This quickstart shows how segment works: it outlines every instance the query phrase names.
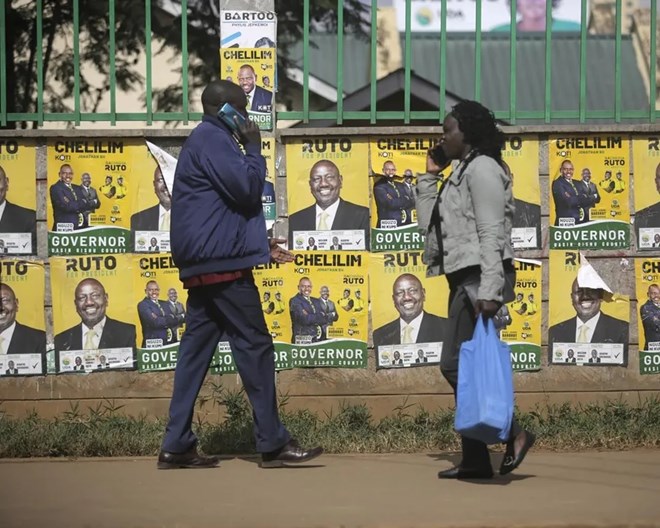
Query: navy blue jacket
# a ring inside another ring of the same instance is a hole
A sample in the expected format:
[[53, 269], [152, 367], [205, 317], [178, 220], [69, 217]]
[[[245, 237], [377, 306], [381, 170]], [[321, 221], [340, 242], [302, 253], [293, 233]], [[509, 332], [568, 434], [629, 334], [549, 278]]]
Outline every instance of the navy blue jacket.
[[260, 145], [250, 143], [246, 145], [244, 154], [226, 126], [216, 118], [204, 115], [202, 121], [192, 132], [182, 148], [175, 173], [172, 197], [171, 222], [171, 251], [182, 280], [197, 275], [247, 269], [270, 261], [270, 252], [262, 206], [262, 200], [266, 171], [265, 161], [260, 152]]

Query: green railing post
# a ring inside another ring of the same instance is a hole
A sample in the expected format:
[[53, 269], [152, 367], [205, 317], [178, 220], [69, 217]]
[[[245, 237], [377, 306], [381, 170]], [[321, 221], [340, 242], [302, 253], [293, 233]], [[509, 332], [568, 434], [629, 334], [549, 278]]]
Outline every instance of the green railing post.
[[338, 0], [337, 11], [337, 27], [338, 31], [337, 46], [337, 84], [336, 88], [337, 100], [337, 124], [340, 125], [343, 123], [343, 79], [344, 45], [343, 47], [344, 30], [343, 26], [344, 22], [344, 0]]
[[620, 124], [621, 118], [622, 100], [621, 102], [622, 90], [621, 63], [622, 52], [621, 50], [622, 28], [622, 4], [621, 0], [616, 0], [616, 10], [615, 49], [615, 121]]
[[310, 13], [310, 8], [309, 4], [310, 0], [304, 0], [303, 15], [303, 123], [309, 123], [309, 114], [310, 110], [309, 105], [309, 35]]
[[6, 126], [8, 110], [7, 105], [7, 84], [6, 45], [6, 37], [7, 33], [5, 15], [5, 0], [0, 0], [0, 126]]
[[146, 92], [145, 97], [147, 117], [146, 118], [147, 125], [151, 126], [153, 122], [152, 93], [152, 53], [151, 4], [151, 0], [145, 0], [145, 41], [146, 63]]
[[411, 14], [411, 0], [406, 0], [405, 11], [405, 44], [404, 67], [404, 123], [409, 124], [410, 122], [411, 100], [411, 67], [412, 59], [411, 26], [412, 21]]
[[446, 103], [446, 63], [447, 49], [446, 22], [447, 0], [441, 0], [441, 24], [440, 47], [440, 58], [439, 81], [439, 121], [441, 124], [444, 120]]
[[37, 0], [36, 7], [36, 35], [37, 71], [37, 124], [42, 127], [44, 120], [44, 104], [43, 94], [44, 90], [43, 37], [43, 0]]
[[371, 124], [375, 124], [377, 120], [377, 44], [377, 0], [371, 0], [371, 23], [370, 46], [370, 61], [371, 65], [370, 76], [370, 109], [369, 118]]
[[545, 40], [545, 76], [544, 109], [544, 123], [550, 123], [552, 111], [551, 109], [552, 101], [552, 18], [552, 1], [546, 1], [546, 17]]
[[76, 126], [80, 125], [81, 121], [80, 94], [80, 52], [79, 45], [80, 25], [79, 20], [80, 16], [79, 9], [79, 0], [73, 0], [73, 28], [74, 74], [74, 120]]
[[115, 62], [116, 46], [115, 38], [116, 36], [115, 5], [115, 0], [109, 0], [109, 33], [110, 41], [109, 45], [110, 49], [109, 53], [110, 57], [109, 71], [110, 83], [110, 112], [112, 116], [111, 121], [111, 126], [116, 126], [116, 66]]
[[475, 101], [481, 101], [481, 77], [482, 29], [482, 0], [476, 0], [475, 35], [475, 73], [474, 96]]
[[657, 59], [658, 55], [657, 38], [658, 4], [657, 0], [651, 0], [650, 36], [649, 73], [649, 121], [654, 124], [656, 120], [656, 102], [658, 93], [656, 80], [657, 70]]
[[184, 116], [183, 123], [188, 124], [190, 118], [189, 111], [188, 75], [188, 56], [187, 19], [187, 7], [188, 3], [187, 0], [181, 0], [181, 32], [182, 38], [181, 42], [182, 52], [182, 90], [183, 106], [182, 108]]
[[511, 20], [510, 27], [510, 81], [509, 104], [509, 124], [516, 124], [516, 101], [517, 95], [516, 91], [517, 71], [516, 65], [517, 55], [517, 47], [516, 43], [517, 35], [517, 19], [516, 15], [517, 11], [517, 0], [511, 0], [510, 11], [510, 16]]
[[579, 123], [586, 123], [587, 104], [586, 97], [587, 93], [586, 82], [587, 52], [587, 0], [581, 0], [581, 21], [580, 44], [579, 99]]

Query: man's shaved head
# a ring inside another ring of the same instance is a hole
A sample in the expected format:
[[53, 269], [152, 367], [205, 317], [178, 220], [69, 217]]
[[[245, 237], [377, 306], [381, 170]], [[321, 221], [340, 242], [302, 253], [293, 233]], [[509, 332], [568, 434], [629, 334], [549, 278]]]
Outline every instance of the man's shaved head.
[[246, 97], [242, 89], [237, 85], [229, 81], [217, 79], [208, 84], [202, 93], [201, 98], [204, 114], [212, 116], [216, 116], [219, 109], [224, 103], [228, 102], [239, 111], [243, 110], [247, 103]]

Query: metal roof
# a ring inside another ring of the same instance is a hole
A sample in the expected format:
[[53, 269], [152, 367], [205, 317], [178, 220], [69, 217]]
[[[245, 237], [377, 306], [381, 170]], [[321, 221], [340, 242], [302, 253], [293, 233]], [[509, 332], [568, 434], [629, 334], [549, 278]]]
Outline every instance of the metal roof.
[[[527, 34], [519, 36], [516, 46], [517, 63], [516, 76], [516, 108], [521, 111], [543, 110], [545, 97], [545, 42], [543, 34]], [[552, 37], [551, 102], [552, 110], [577, 110], [579, 106], [580, 74], [580, 34], [557, 34]], [[613, 110], [615, 98], [615, 36], [589, 36], [586, 43], [586, 105], [588, 110]], [[509, 109], [510, 88], [510, 43], [508, 35], [482, 33], [481, 101], [494, 111]], [[475, 34], [452, 34], [447, 35], [446, 66], [446, 90], [460, 98], [471, 99], [475, 98]], [[640, 110], [648, 107], [648, 97], [643, 79], [639, 71], [632, 41], [629, 36], [623, 36], [621, 42], [621, 110]], [[348, 35], [344, 42], [344, 94], [350, 94], [370, 85], [370, 61], [369, 42]], [[411, 70], [419, 77], [438, 87], [440, 66], [440, 39], [438, 34], [412, 34]], [[310, 74], [336, 87], [337, 56], [336, 51], [337, 35], [315, 34], [311, 38], [319, 47], [310, 51]], [[402, 53], [405, 58], [405, 43], [402, 35], [401, 39]], [[437, 100], [426, 101], [437, 108]], [[557, 123], [574, 120], [552, 119]], [[300, 56], [302, 45], [297, 50]]]

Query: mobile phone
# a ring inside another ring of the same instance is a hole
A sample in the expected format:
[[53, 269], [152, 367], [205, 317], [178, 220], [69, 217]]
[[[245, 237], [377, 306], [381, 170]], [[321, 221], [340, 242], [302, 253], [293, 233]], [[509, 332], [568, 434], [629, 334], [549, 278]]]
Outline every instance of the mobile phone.
[[231, 130], [235, 132], [240, 133], [236, 122], [234, 119], [236, 117], [238, 122], [242, 125], [246, 125], [246, 118], [239, 112], [229, 103], [224, 103], [222, 107], [218, 110], [217, 116], [220, 120], [229, 126]]
[[450, 160], [446, 156], [440, 144], [435, 145], [430, 151], [430, 156], [435, 163], [441, 168], [445, 167], [449, 164]]

